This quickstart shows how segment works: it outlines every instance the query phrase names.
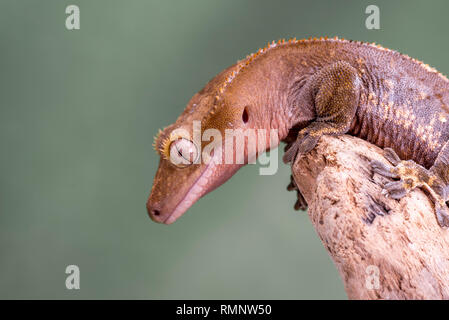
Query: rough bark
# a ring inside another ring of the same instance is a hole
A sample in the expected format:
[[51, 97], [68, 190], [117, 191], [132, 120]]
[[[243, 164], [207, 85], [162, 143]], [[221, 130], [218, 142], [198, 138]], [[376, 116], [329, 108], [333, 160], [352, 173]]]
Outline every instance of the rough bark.
[[[381, 149], [361, 139], [345, 135], [336, 137], [325, 136], [321, 138], [317, 147], [305, 156], [296, 159], [292, 169], [295, 182], [307, 201], [309, 207], [308, 214], [318, 234], [333, 260], [342, 278], [349, 299], [449, 299], [449, 230], [441, 228], [437, 223], [432, 202], [424, 192], [418, 189], [413, 191], [399, 201], [389, 198], [382, 194], [382, 184], [386, 178], [371, 174], [370, 162], [373, 158], [388, 163]], [[374, 201], [385, 208], [388, 214], [383, 216], [377, 216], [371, 224], [364, 222], [362, 218], [368, 215], [370, 204]]]

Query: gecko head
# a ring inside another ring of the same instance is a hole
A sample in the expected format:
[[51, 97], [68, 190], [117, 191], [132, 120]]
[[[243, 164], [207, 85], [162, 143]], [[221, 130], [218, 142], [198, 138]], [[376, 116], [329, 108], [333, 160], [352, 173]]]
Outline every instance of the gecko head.
[[[239, 156], [235, 150], [242, 133], [240, 129], [245, 129], [251, 126], [251, 114], [248, 106], [235, 101], [232, 105], [227, 105], [224, 98], [217, 108], [215, 94], [207, 93], [207, 87], [194, 96], [176, 122], [162, 130], [156, 138], [154, 146], [160, 156], [159, 166], [155, 176], [152, 189], [147, 202], [148, 213], [152, 220], [160, 223], [171, 224], [190, 208], [199, 198], [210, 192], [225, 182], [240, 168], [247, 162], [248, 157], [255, 157], [255, 151], [248, 152], [247, 147], [243, 148], [243, 154]], [[236, 133], [232, 139], [232, 145], [229, 149], [225, 147], [229, 140], [225, 136], [229, 130]], [[243, 144], [247, 146], [247, 140], [243, 140]]]

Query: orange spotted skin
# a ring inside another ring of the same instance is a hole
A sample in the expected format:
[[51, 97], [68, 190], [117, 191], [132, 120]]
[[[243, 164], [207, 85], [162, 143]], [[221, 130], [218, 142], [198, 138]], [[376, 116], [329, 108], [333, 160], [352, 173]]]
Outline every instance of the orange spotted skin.
[[[194, 121], [201, 121], [201, 130], [216, 129], [222, 133], [227, 129], [278, 129], [278, 140], [287, 143], [284, 161], [291, 162], [299, 154], [308, 152], [316, 145], [323, 134], [334, 135], [347, 133], [364, 139], [382, 148], [390, 148], [403, 160], [413, 160], [417, 166], [411, 166], [407, 173], [416, 172], [416, 176], [425, 177], [428, 185], [433, 188], [440, 204], [447, 199], [449, 179], [448, 169], [449, 147], [446, 156], [441, 154], [449, 137], [449, 81], [445, 76], [421, 62], [378, 45], [335, 38], [313, 38], [302, 40], [291, 39], [273, 42], [218, 74], [205, 87], [192, 97], [184, 111], [175, 122], [160, 132], [155, 141], [155, 147], [161, 158], [147, 206], [150, 217], [157, 222], [172, 223], [200, 198], [223, 183], [239, 169], [242, 165], [224, 165], [213, 167], [200, 163], [181, 168], [172, 165], [169, 159], [170, 145], [174, 141], [173, 132], [180, 128], [190, 130]], [[378, 171], [391, 176], [394, 170], [382, 167]], [[305, 200], [298, 194], [301, 204], [295, 208], [305, 208]], [[396, 169], [394, 177], [401, 178], [401, 171]], [[438, 171], [426, 172], [431, 167], [439, 167]], [[422, 186], [420, 177], [413, 186]], [[248, 119], [242, 122], [242, 113]]]

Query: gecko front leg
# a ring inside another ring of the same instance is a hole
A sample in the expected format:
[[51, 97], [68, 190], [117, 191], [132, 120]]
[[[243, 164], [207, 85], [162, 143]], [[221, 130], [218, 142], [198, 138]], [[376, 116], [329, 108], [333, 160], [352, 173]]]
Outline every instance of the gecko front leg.
[[316, 111], [317, 118], [306, 127], [300, 131], [296, 140], [285, 153], [283, 159], [284, 163], [293, 162], [298, 154], [304, 154], [313, 149], [322, 135], [334, 135], [343, 134], [347, 132], [354, 117], [359, 101], [361, 81], [358, 74], [357, 70], [348, 63], [343, 61], [340, 61], [324, 67], [310, 78], [305, 85], [306, 94], [304, 96], [306, 101], [300, 101], [297, 103], [312, 104]]

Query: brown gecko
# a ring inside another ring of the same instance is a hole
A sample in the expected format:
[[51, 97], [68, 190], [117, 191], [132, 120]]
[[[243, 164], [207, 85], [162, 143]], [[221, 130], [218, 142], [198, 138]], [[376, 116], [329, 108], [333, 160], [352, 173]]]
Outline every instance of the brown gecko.
[[[372, 162], [373, 171], [394, 180], [383, 186], [388, 196], [398, 200], [417, 187], [425, 189], [433, 201], [438, 222], [443, 227], [449, 227], [449, 211], [447, 207], [449, 178], [449, 82], [446, 77], [424, 63], [378, 45], [335, 38], [310, 39], [273, 42], [218, 74], [201, 91], [194, 95], [177, 121], [160, 132], [155, 141], [155, 147], [161, 157], [147, 206], [150, 217], [155, 221], [169, 224], [175, 221], [199, 198], [222, 184], [251, 158], [270, 148], [268, 142], [264, 148], [249, 148], [245, 144], [245, 163], [226, 164], [220, 161], [221, 152], [212, 152], [208, 163], [194, 161], [201, 157], [200, 152], [208, 141], [194, 142], [192, 127], [195, 120], [201, 122], [201, 133], [208, 129], [215, 129], [222, 133], [227, 129], [277, 129], [277, 134], [271, 147], [283, 142], [287, 143], [284, 162], [293, 162], [296, 156], [309, 152], [317, 143], [322, 135], [339, 135], [347, 133], [366, 140], [385, 149], [385, 156], [392, 164], [387, 166], [377, 161]], [[299, 191], [295, 209], [306, 209], [306, 203]], [[224, 149], [224, 142], [217, 142], [215, 151]], [[377, 209], [373, 209], [367, 222], [373, 221]], [[292, 182], [287, 189], [298, 189]], [[175, 133], [184, 128], [184, 134]]]

